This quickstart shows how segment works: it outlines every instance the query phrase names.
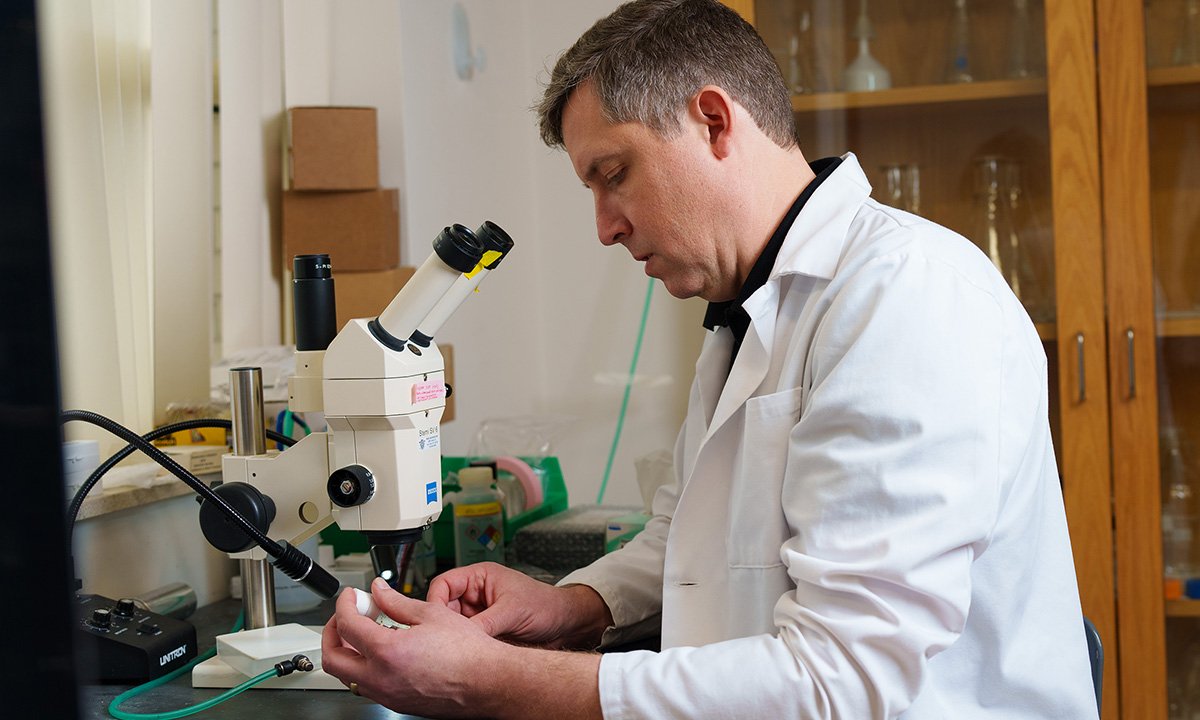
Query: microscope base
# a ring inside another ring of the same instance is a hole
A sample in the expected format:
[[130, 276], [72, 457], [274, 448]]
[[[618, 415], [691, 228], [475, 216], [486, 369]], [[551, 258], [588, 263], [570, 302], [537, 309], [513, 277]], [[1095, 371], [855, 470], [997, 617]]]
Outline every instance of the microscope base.
[[192, 686], [198, 688], [232, 688], [270, 668], [278, 661], [301, 653], [306, 655], [319, 667], [311, 672], [294, 672], [288, 676], [272, 678], [256, 685], [252, 689], [346, 690], [346, 686], [320, 669], [320, 628], [307, 628], [297, 625], [286, 625], [219, 636], [218, 641], [218, 654], [192, 669]]

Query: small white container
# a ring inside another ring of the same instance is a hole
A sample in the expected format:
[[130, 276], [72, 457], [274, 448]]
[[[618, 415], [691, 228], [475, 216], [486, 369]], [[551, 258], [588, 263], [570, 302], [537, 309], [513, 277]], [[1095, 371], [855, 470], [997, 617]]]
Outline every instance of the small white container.
[[63, 442], [64, 481], [67, 499], [71, 499], [90, 475], [99, 466], [99, 443], [95, 440], [78, 440]]

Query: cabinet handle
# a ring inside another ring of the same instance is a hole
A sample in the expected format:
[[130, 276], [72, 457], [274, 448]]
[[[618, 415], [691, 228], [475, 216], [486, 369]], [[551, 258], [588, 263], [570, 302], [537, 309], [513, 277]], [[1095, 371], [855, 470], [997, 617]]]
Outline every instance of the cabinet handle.
[[1077, 369], [1078, 389], [1077, 402], [1082, 403], [1086, 401], [1086, 382], [1085, 363], [1084, 344], [1085, 340], [1083, 331], [1076, 334], [1077, 356]]
[[1135, 334], [1133, 328], [1129, 327], [1126, 331], [1128, 372], [1128, 399], [1136, 398], [1135, 352]]

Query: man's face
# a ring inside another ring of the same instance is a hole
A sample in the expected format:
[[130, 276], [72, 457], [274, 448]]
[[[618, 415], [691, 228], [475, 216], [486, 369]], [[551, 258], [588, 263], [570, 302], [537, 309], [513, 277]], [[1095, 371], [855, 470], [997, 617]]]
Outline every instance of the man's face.
[[600, 103], [590, 83], [586, 83], [575, 90], [563, 112], [563, 142], [577, 175], [593, 193], [598, 234], [602, 245], [622, 244], [636, 260], [645, 264], [645, 274], [661, 280], [669, 292], [678, 299], [699, 296], [710, 301], [734, 298], [738, 288], [734, 244], [720, 240], [727, 236], [720, 223], [729, 216], [720, 207], [726, 195], [717, 179], [717, 162], [710, 151], [704, 126], [684, 120], [683, 131], [667, 139], [638, 122], [612, 124], [603, 119]]

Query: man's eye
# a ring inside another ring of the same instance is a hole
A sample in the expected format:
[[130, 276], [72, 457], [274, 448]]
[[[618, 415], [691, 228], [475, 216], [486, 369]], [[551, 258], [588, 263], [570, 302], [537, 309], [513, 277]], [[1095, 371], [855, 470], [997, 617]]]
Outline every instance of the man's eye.
[[623, 168], [606, 178], [606, 183], [609, 187], [613, 187], [619, 184], [624, 178], [627, 170]]

